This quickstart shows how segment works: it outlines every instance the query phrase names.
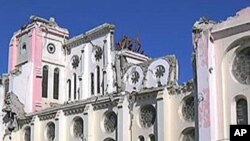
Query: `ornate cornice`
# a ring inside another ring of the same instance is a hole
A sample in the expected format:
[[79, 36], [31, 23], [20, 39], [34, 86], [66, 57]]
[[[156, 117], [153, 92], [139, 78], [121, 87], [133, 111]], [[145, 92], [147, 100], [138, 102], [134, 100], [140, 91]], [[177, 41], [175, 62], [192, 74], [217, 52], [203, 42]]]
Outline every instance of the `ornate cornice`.
[[31, 124], [32, 120], [33, 117], [27, 117], [24, 119], [18, 119], [17, 121], [19, 125], [21, 128], [25, 125]]
[[110, 106], [114, 107], [118, 105], [119, 99], [115, 99], [109, 98], [108, 99], [97, 101], [96, 102], [91, 105], [93, 105], [93, 109], [96, 110], [102, 109], [106, 108]]
[[43, 121], [46, 120], [54, 119], [56, 116], [56, 112], [52, 113], [43, 115], [38, 115], [39, 120]]
[[80, 106], [82, 107], [76, 107], [68, 109], [63, 110], [65, 116], [73, 115], [83, 113], [85, 108], [85, 106]]

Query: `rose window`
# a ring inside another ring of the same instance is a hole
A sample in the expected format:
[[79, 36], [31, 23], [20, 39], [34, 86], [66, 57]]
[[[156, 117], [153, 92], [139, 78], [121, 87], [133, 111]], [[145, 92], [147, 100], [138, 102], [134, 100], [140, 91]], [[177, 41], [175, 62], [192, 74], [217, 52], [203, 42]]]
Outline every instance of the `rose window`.
[[117, 114], [116, 116], [115, 112], [111, 111], [113, 112], [107, 112], [109, 113], [105, 114], [104, 121], [104, 129], [108, 132], [112, 132], [116, 129], [117, 125]]
[[95, 51], [95, 56], [94, 54], [96, 61], [97, 61], [101, 60], [102, 56], [102, 49], [99, 47], [97, 47]]
[[47, 132], [47, 137], [48, 141], [53, 141], [55, 138], [55, 124], [51, 122], [51, 124], [50, 122], [47, 126], [47, 131], [46, 134]]
[[145, 127], [149, 127], [153, 125], [155, 121], [156, 117], [156, 112], [155, 108], [151, 105], [148, 105], [144, 106], [141, 108], [139, 118], [141, 126], [145, 128]]
[[139, 80], [140, 75], [139, 74], [137, 71], [133, 71], [135, 72], [132, 72], [131, 76], [131, 80], [133, 84], [136, 84]]
[[188, 121], [194, 121], [194, 97], [190, 97], [186, 99], [185, 98], [182, 108], [182, 114], [184, 119]]
[[249, 85], [250, 83], [250, 47], [248, 47], [242, 50], [237, 53], [236, 52], [236, 56], [233, 62], [232, 72], [234, 76], [240, 83]]
[[75, 54], [72, 58], [72, 66], [75, 70], [79, 65], [79, 61], [80, 63], [79, 59], [80, 58], [76, 55]]
[[74, 120], [73, 127], [73, 132], [75, 137], [78, 138], [82, 138], [83, 134], [83, 122], [82, 118], [78, 118]]
[[160, 65], [156, 67], [156, 69], [155, 74], [156, 78], [160, 78], [164, 76], [165, 70], [164, 66]]

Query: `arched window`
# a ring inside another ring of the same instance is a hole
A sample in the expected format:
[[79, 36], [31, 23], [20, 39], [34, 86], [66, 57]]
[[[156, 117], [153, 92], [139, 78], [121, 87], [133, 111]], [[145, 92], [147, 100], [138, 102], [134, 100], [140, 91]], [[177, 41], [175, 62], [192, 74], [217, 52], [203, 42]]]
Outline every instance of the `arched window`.
[[73, 124], [73, 129], [74, 137], [77, 138], [82, 138], [83, 136], [83, 126], [84, 128], [83, 123], [84, 125], [83, 120], [81, 117], [76, 117], [75, 119], [74, 117]]
[[95, 74], [91, 73], [91, 95], [94, 95], [94, 75]]
[[31, 141], [31, 129], [28, 125], [24, 130], [24, 141]]
[[76, 99], [77, 93], [77, 77], [76, 73], [72, 74], [74, 75], [74, 101]]
[[54, 141], [55, 137], [55, 124], [53, 122], [49, 122], [47, 125], [45, 132], [46, 130], [46, 137], [48, 141]]
[[107, 76], [106, 71], [103, 71], [103, 73], [102, 78], [103, 76], [102, 83], [102, 95], [106, 94], [105, 93], [105, 88], [104, 88], [107, 83], [106, 80], [106, 74]]
[[190, 122], [194, 121], [195, 116], [194, 105], [194, 98], [193, 96], [189, 97], [190, 96], [186, 97], [185, 97], [183, 101], [182, 110], [182, 114], [184, 119], [188, 121], [192, 121]]
[[54, 82], [53, 97], [54, 99], [58, 99], [59, 97], [59, 70], [60, 69], [56, 68], [54, 70]]
[[97, 75], [97, 81], [96, 79], [97, 83], [97, 92], [99, 95], [100, 91], [100, 67], [98, 66], [96, 67]]
[[111, 138], [108, 138], [104, 139], [104, 141], [115, 141], [115, 140]]
[[47, 98], [48, 94], [48, 68], [49, 70], [48, 66], [44, 66], [43, 68], [42, 75], [42, 96], [43, 98]]
[[149, 140], [151, 141], [155, 141], [156, 139], [155, 140], [155, 135], [154, 134], [150, 134], [149, 136]]
[[182, 141], [195, 141], [195, 128], [191, 127], [190, 127], [186, 129], [185, 129], [182, 134]]
[[69, 79], [67, 80], [68, 86], [68, 100], [71, 100], [71, 80]]
[[141, 135], [138, 137], [138, 141], [145, 141], [144, 137]]
[[242, 98], [240, 100], [239, 98], [236, 102], [236, 108], [237, 120], [237, 124], [241, 125], [244, 124], [244, 125], [248, 124], [248, 114], [247, 109], [248, 111], [247, 104], [247, 100], [246, 100]]

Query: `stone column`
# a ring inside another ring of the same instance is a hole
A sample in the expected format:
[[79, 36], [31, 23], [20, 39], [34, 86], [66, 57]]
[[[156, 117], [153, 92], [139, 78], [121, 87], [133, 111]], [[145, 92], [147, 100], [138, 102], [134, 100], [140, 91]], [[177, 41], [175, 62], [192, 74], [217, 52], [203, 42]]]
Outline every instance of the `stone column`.
[[163, 91], [159, 91], [156, 98], [157, 100], [156, 109], [157, 107], [156, 111], [157, 109], [157, 118], [156, 123], [157, 121], [156, 127], [157, 125], [157, 131], [156, 140], [159, 141], [164, 141], [164, 131], [165, 133], [164, 124], [164, 106], [163, 95]]
[[121, 98], [118, 104], [118, 118], [117, 135], [116, 140], [119, 141], [130, 141], [130, 128], [129, 130], [130, 122], [130, 116], [129, 111], [127, 98], [125, 96]]

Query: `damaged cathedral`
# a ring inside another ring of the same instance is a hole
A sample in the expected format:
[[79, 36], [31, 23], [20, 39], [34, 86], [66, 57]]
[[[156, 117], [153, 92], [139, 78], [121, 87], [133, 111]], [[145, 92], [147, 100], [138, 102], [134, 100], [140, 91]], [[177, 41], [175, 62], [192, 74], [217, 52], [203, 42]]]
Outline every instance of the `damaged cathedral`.
[[0, 116], [1, 120], [0, 127], [0, 140], [7, 141], [196, 141], [202, 141], [229, 140], [229, 124], [248, 124], [249, 118], [250, 83], [250, 8], [246, 8], [224, 21], [218, 22], [202, 18], [194, 24], [192, 32], [194, 49], [192, 61], [194, 75], [193, 79], [183, 84], [178, 84], [178, 60], [173, 54], [157, 58], [150, 58], [144, 54], [139, 40], [134, 40], [126, 36], [117, 44], [114, 41], [115, 25], [106, 23], [73, 38], [69, 38], [69, 31], [59, 26], [54, 18], [46, 19], [40, 17], [32, 16], [27, 24], [13, 34], [9, 46], [9, 60], [8, 73], [0, 75]]

